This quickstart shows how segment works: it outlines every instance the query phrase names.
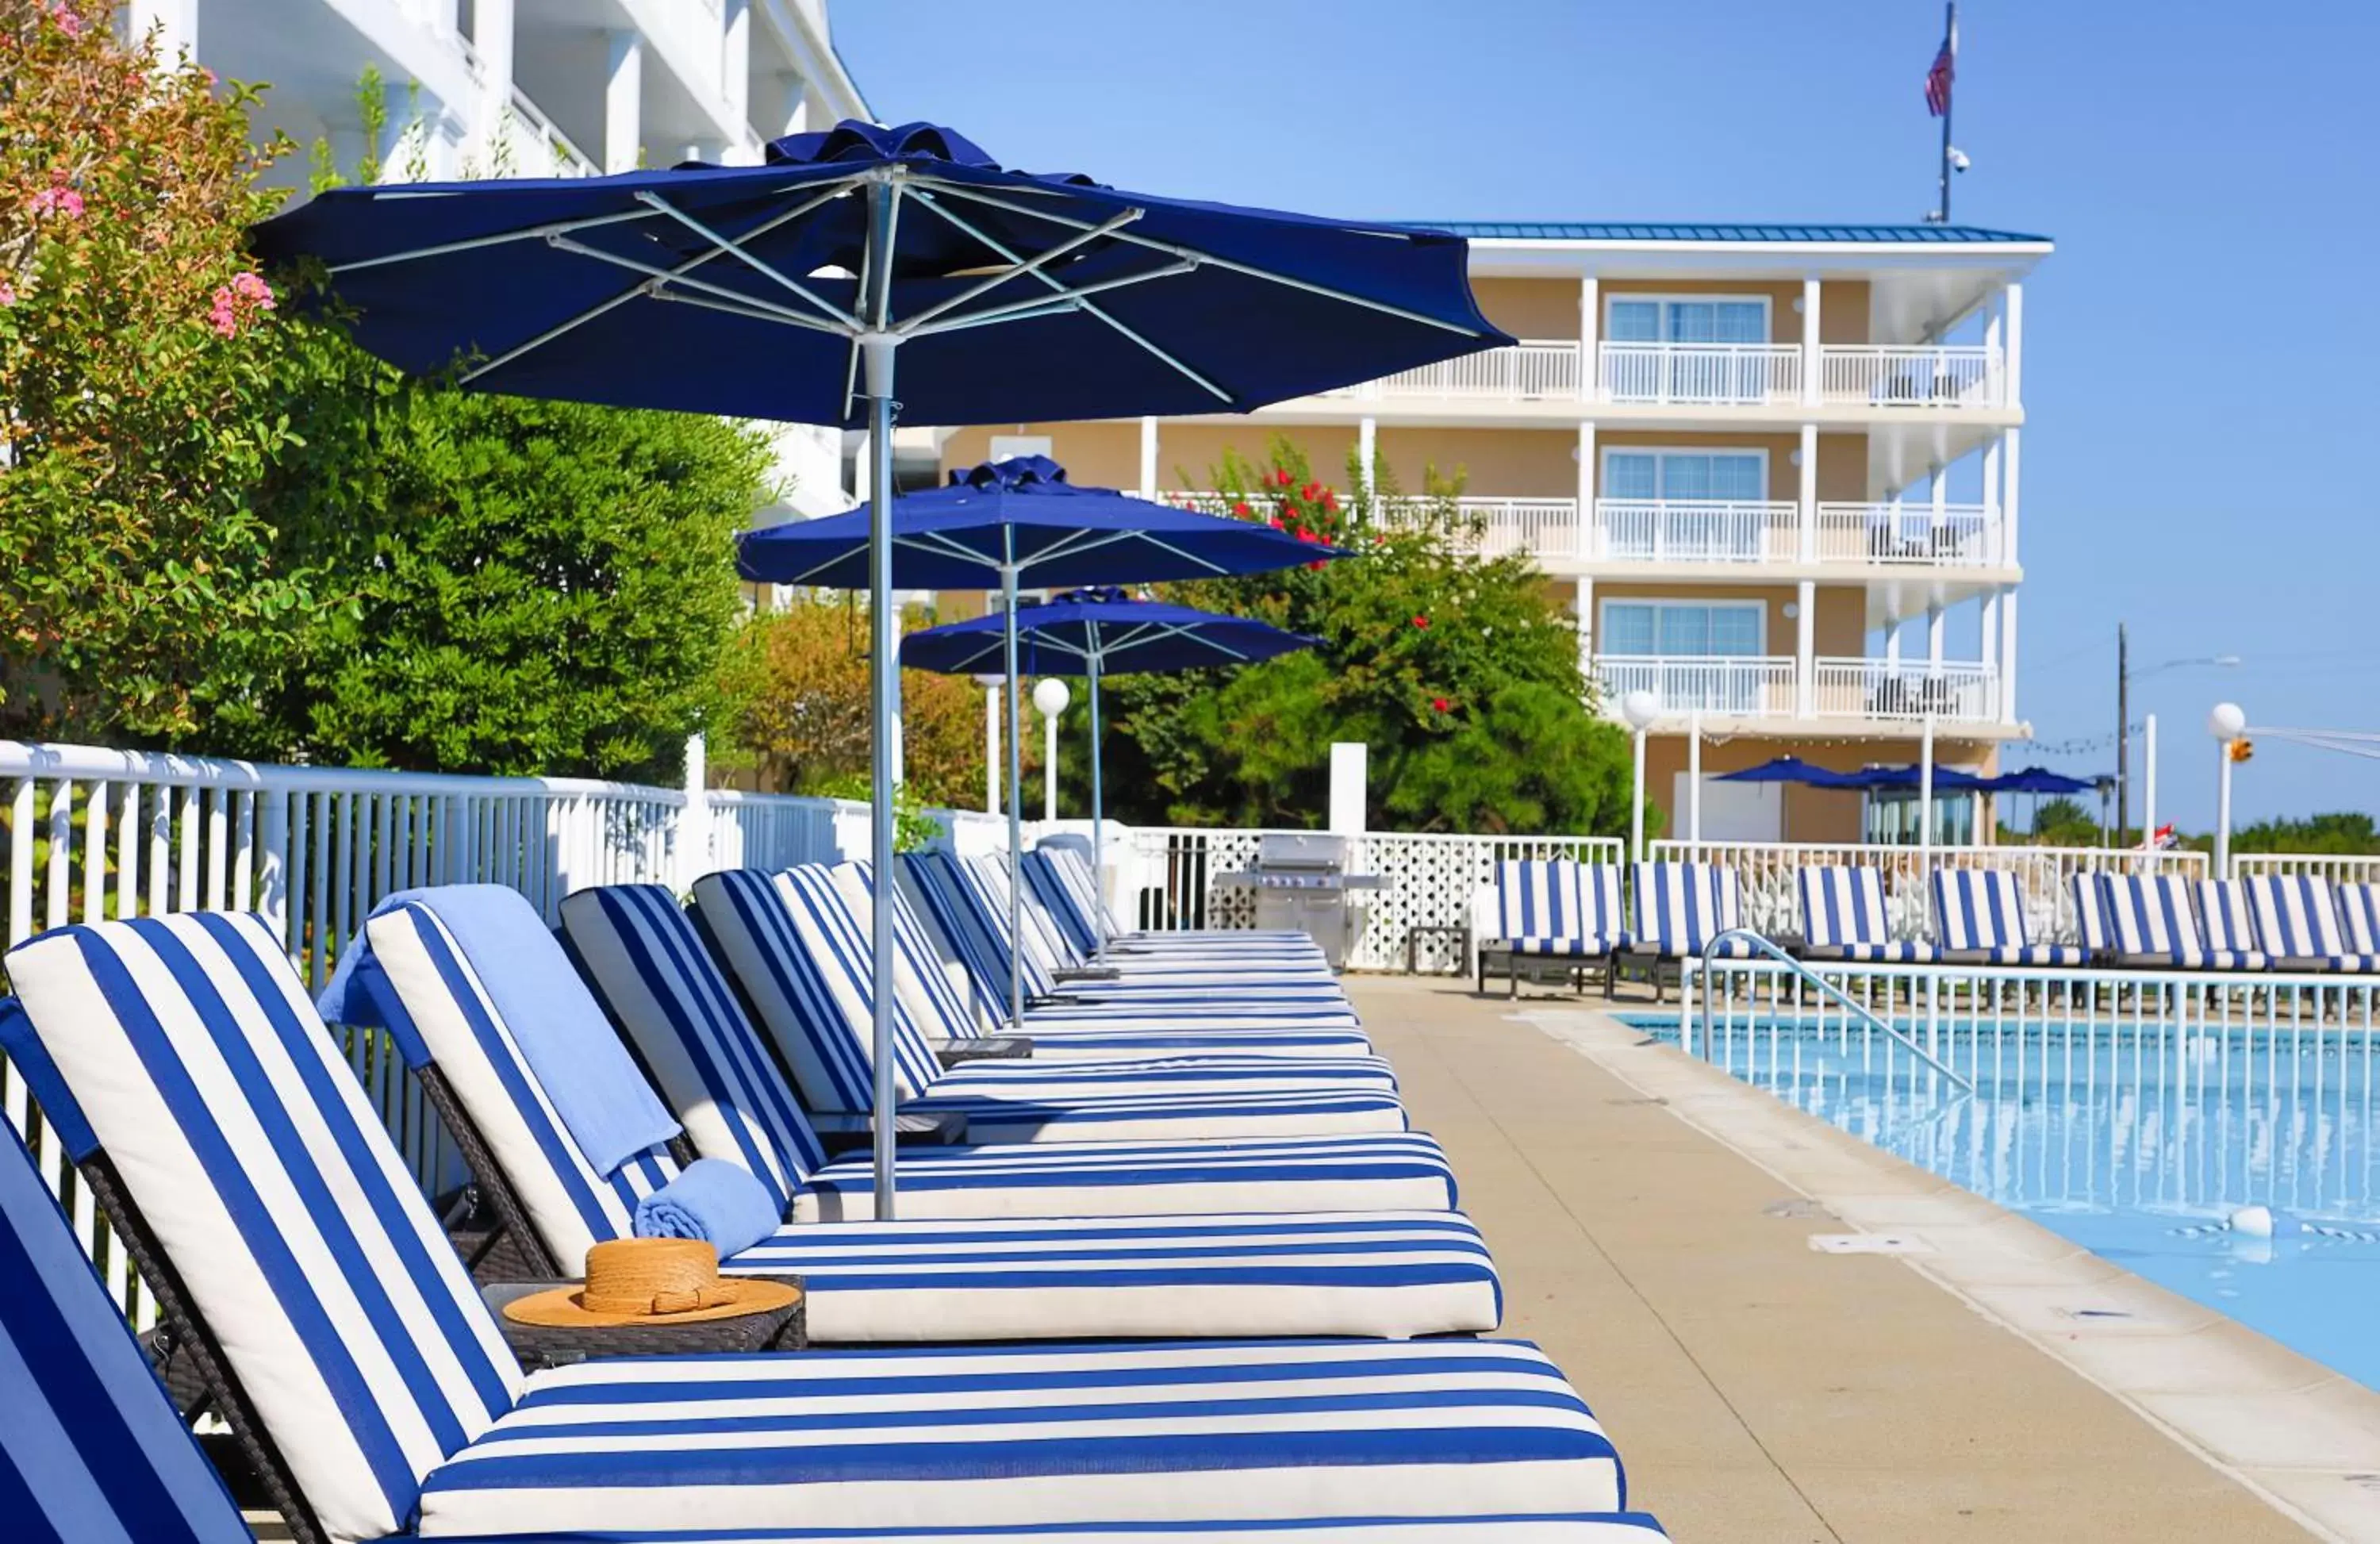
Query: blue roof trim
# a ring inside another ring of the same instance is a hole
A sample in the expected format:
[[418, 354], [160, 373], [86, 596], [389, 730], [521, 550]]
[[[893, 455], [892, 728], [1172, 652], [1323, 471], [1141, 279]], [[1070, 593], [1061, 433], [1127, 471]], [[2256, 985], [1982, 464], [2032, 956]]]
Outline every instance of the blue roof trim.
[[1896, 225], [1640, 224], [1556, 222], [1406, 222], [1399, 224], [1471, 237], [1587, 241], [1668, 241], [1877, 244], [2048, 244], [2049, 237], [1961, 225]]

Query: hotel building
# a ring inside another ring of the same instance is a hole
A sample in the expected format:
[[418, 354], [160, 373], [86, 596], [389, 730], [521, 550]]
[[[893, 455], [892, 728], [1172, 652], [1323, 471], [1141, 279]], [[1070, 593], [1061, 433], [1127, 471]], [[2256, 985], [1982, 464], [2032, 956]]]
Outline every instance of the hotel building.
[[[2027, 735], [2016, 697], [2024, 279], [2052, 248], [2046, 238], [1960, 226], [1460, 224], [1481, 310], [1518, 344], [1242, 416], [999, 426], [949, 433], [939, 451], [944, 468], [1028, 450], [1055, 456], [1077, 480], [1161, 497], [1198, 490], [1227, 447], [1260, 459], [1274, 434], [1292, 440], [1335, 482], [1352, 455], [1384, 465], [1402, 491], [1458, 471], [1486, 551], [1525, 553], [1571, 607], [1583, 663], [1615, 718], [1623, 694], [1648, 691], [1659, 707], [1648, 741], [1648, 788], [1673, 834], [1686, 833], [1688, 734], [1701, 733], [1705, 839], [1844, 842], [1882, 834], [1895, 809], [1858, 795], [1711, 779], [1784, 753], [1835, 771], [1915, 761], [1928, 718], [1941, 764], [1996, 771], [1999, 745]], [[1940, 805], [1941, 839], [1962, 840], [1973, 800]]]

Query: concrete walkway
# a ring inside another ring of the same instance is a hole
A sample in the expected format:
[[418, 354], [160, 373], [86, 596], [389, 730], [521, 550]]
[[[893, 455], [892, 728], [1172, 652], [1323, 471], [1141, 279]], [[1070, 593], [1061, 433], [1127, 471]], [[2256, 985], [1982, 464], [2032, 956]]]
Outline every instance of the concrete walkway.
[[[1414, 1122], [1442, 1139], [1504, 1275], [1508, 1332], [1541, 1343], [1584, 1392], [1628, 1463], [1631, 1501], [1658, 1513], [1682, 1544], [1937, 1540], [2303, 1540], [2307, 1532], [2095, 1384], [1892, 1257], [1819, 1253], [1810, 1236], [1845, 1232], [1845, 1224], [1568, 1044], [1451, 981], [1349, 977], [1347, 987], [1378, 1048], [1394, 1061]], [[1858, 1161], [1897, 1162], [1780, 1105], [1796, 1127], [1784, 1143], [1855, 1148]], [[1667, 1074], [1728, 1080], [1668, 1051], [1643, 1051], [1675, 1064]], [[1518, 1007], [1579, 1013], [1578, 998], [1524, 999]]]

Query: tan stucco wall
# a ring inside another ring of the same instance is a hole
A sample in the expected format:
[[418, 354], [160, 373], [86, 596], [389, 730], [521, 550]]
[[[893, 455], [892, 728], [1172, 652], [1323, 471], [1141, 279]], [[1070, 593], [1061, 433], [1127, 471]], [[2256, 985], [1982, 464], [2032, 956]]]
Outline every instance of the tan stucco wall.
[[1266, 462], [1269, 444], [1277, 437], [1302, 448], [1315, 475], [1331, 487], [1342, 487], [1347, 483], [1346, 466], [1359, 436], [1354, 426], [1284, 426], [1253, 421], [1242, 424], [1160, 423], [1157, 479], [1160, 489], [1208, 487], [1227, 448], [1259, 465]]
[[1574, 497], [1577, 492], [1577, 432], [1384, 426], [1378, 431], [1378, 449], [1398, 490], [1410, 494], [1426, 491], [1426, 472], [1434, 468], [1440, 477], [1463, 476], [1465, 493], [1504, 497]]
[[1052, 457], [1067, 469], [1071, 480], [1088, 486], [1137, 489], [1139, 477], [1139, 425], [1135, 422], [1048, 422], [967, 427], [954, 431], [943, 444], [941, 462], [945, 470], [976, 466], [988, 459], [990, 440], [996, 435], [1047, 435], [1052, 440]]
[[1487, 318], [1514, 338], [1536, 340], [1576, 340], [1582, 336], [1581, 282], [1577, 278], [1546, 279], [1475, 277], [1470, 282], [1474, 296]]

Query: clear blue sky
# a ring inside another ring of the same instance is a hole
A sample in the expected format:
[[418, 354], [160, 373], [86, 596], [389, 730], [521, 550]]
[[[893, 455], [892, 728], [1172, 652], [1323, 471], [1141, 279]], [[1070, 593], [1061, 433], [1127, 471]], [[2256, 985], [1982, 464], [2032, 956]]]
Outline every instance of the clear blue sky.
[[[2134, 683], [2133, 711], [2160, 717], [2162, 814], [2201, 830], [2212, 822], [2215, 755], [2202, 722], [2219, 697], [2236, 698], [2256, 723], [2380, 729], [2380, 493], [2338, 483], [2380, 446], [2380, 128], [2368, 106], [2380, 11], [2357, 4], [2081, 6], [2067, 0], [1970, 0], [1962, 7], [1956, 136], [1975, 164], [1953, 191], [1960, 221], [2049, 235], [2059, 249], [2027, 286], [2021, 711], [2047, 743], [2113, 736], [2114, 626], [2130, 621], [2137, 671], [2175, 657], [2240, 654], [2240, 669], [2174, 669]], [[1628, 6], [1560, 0], [1208, 0], [1172, 6], [1096, 0], [844, 0], [832, 7], [837, 43], [880, 119], [949, 122], [1007, 164], [1160, 191], [1346, 215], [1410, 218], [1915, 220], [1932, 206], [1937, 133], [1920, 95], [1942, 22], [1932, 0], [1739, 0]], [[2265, 742], [2235, 787], [2239, 817], [2380, 807], [2380, 765]], [[2107, 750], [2050, 760], [2073, 772], [2110, 767]]]

